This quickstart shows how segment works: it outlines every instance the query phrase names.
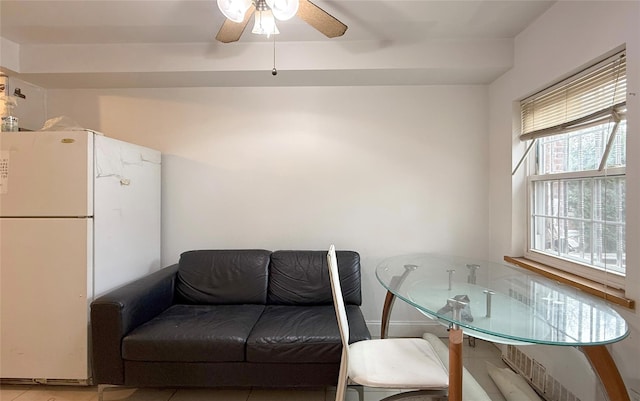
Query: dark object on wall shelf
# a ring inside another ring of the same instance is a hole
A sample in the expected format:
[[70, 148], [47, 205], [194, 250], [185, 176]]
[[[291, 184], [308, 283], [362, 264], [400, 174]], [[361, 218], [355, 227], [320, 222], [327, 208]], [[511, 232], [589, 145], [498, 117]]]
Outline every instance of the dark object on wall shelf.
[[15, 96], [22, 99], [26, 99], [26, 95], [25, 95], [22, 93], [20, 88], [15, 88], [13, 96]]

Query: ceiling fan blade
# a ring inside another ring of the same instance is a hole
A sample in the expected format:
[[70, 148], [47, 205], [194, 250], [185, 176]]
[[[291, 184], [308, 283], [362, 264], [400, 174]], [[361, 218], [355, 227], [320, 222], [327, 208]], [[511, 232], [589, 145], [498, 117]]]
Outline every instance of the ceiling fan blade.
[[255, 10], [255, 6], [251, 5], [249, 9], [245, 13], [243, 21], [239, 23], [234, 22], [228, 19], [225, 20], [222, 26], [218, 32], [216, 36], [216, 40], [224, 43], [228, 43], [238, 41], [252, 16], [253, 16]]
[[329, 38], [341, 36], [346, 32], [347, 26], [331, 15], [319, 7], [308, 0], [300, 0], [297, 15], [302, 19]]

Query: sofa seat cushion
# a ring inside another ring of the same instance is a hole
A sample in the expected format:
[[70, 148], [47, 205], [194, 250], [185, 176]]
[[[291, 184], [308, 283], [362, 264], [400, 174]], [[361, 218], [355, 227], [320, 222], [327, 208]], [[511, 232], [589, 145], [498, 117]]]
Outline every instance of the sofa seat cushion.
[[264, 309], [264, 305], [173, 305], [161, 314], [134, 330], [123, 339], [122, 350], [124, 360], [163, 362], [236, 362], [245, 360], [245, 343], [251, 331]]
[[[341, 358], [341, 341], [333, 305], [301, 306], [277, 305], [268, 305], [252, 331], [247, 341], [247, 362], [259, 363], [339, 363]], [[371, 338], [359, 307], [352, 305], [347, 305], [347, 312], [351, 330], [350, 342], [353, 342]]]

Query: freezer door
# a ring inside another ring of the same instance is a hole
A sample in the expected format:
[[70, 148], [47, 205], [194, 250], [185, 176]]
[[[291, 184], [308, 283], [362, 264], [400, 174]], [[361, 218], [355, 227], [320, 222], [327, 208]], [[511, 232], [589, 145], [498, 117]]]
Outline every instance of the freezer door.
[[14, 133], [4, 132], [0, 134], [0, 216], [63, 216], [91, 216], [93, 212], [93, 133], [86, 131], [71, 131], [69, 132], [24, 132]]
[[91, 271], [92, 249], [91, 245], [92, 219], [68, 218], [0, 218], [0, 377], [6, 379], [54, 379], [83, 381], [89, 379], [88, 346], [88, 301], [91, 297]]

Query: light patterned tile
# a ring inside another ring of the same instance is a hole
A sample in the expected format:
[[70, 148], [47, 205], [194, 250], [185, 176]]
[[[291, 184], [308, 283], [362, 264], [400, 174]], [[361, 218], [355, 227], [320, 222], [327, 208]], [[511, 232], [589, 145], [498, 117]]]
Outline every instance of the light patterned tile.
[[[107, 387], [103, 394], [104, 401], [169, 401], [176, 391], [173, 389], [140, 388], [140, 389], [135, 388], [115, 387]], [[99, 399], [96, 396], [95, 400]]]
[[0, 388], [0, 401], [12, 401], [25, 392], [29, 390], [32, 386], [24, 385], [2, 385]]
[[13, 401], [92, 401], [97, 399], [97, 389], [93, 387], [54, 386], [33, 386], [27, 391], [12, 400]]

